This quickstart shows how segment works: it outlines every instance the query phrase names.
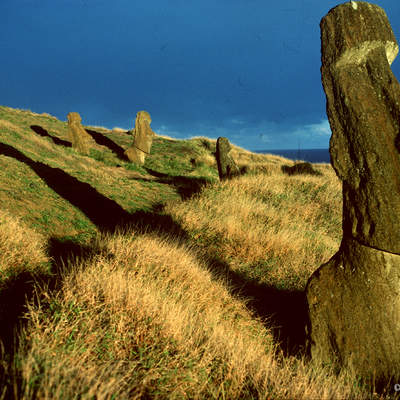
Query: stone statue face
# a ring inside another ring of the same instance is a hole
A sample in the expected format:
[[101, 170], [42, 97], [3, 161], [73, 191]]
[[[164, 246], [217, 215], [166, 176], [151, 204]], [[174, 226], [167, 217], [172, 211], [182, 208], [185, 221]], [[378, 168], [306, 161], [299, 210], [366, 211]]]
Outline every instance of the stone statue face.
[[330, 260], [315, 271], [307, 283], [306, 292], [310, 322], [308, 330], [312, 357], [325, 362], [333, 362], [352, 369], [366, 381], [387, 384], [392, 376], [400, 380], [400, 354], [398, 350], [400, 339], [400, 224], [398, 216], [400, 212], [400, 157], [397, 147], [400, 130], [400, 85], [390, 69], [390, 64], [398, 53], [397, 43], [385, 13], [380, 7], [364, 2], [353, 1], [334, 7], [321, 21], [321, 76], [327, 102], [327, 112], [332, 132], [330, 143], [331, 162], [338, 176], [343, 182], [343, 235], [340, 249]]
[[398, 54], [398, 46], [391, 27], [383, 10], [379, 7], [363, 2], [358, 2], [356, 8], [349, 3], [333, 8], [321, 22], [322, 57], [321, 75], [327, 101], [327, 112], [332, 132], [330, 143], [331, 162], [338, 176], [343, 182], [343, 230], [345, 236], [354, 238], [366, 245], [387, 251], [400, 253], [400, 225], [393, 216], [400, 214], [400, 161], [397, 148], [400, 120], [400, 86], [389, 65]]

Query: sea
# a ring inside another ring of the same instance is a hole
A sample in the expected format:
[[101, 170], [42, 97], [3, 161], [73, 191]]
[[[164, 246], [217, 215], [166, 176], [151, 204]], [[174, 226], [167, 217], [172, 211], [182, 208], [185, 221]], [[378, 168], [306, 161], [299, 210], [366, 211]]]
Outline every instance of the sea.
[[289, 149], [285, 150], [254, 150], [255, 153], [279, 155], [286, 158], [293, 160], [299, 160], [306, 161], [312, 163], [330, 163], [330, 156], [329, 149]]

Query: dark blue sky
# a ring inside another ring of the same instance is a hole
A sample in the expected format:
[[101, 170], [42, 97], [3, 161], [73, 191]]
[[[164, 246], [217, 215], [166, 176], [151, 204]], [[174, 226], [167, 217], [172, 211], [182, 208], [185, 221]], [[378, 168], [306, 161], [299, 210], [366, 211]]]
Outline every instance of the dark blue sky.
[[[201, 135], [211, 137], [226, 136], [234, 143], [251, 150], [269, 149], [328, 148], [330, 132], [325, 111], [325, 99], [320, 76], [320, 20], [329, 10], [341, 2], [330, 0], [153, 0], [0, 0], [0, 94], [0, 104], [41, 113], [45, 111], [65, 121], [69, 111], [80, 112], [84, 124], [111, 127], [133, 128], [136, 111], [147, 110], [153, 119], [152, 128], [157, 133], [179, 138]], [[386, 11], [397, 39], [400, 40], [400, 0], [377, 0], [377, 4]], [[400, 62], [397, 58], [391, 66], [396, 76], [400, 78]]]

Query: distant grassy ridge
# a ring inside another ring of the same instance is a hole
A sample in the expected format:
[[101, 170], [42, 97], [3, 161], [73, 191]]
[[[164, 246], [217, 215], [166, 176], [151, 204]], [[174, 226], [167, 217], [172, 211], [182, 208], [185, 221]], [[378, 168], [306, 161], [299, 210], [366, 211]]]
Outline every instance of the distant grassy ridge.
[[139, 399], [143, 398], [174, 399], [284, 399], [374, 398], [373, 389], [361, 387], [351, 371], [334, 371], [310, 361], [305, 350], [306, 305], [303, 291], [308, 277], [339, 248], [341, 236], [341, 184], [329, 164], [312, 165], [323, 175], [286, 175], [281, 167], [294, 165], [292, 161], [266, 154], [255, 154], [233, 145], [232, 155], [244, 175], [220, 184], [215, 162], [215, 141], [204, 137], [180, 140], [157, 135], [143, 167], [134, 166], [123, 159], [123, 151], [131, 145], [132, 137], [122, 130], [85, 127], [98, 143], [88, 156], [79, 155], [70, 147], [66, 123], [48, 115], [0, 106], [0, 341], [0, 398], [33, 399]]

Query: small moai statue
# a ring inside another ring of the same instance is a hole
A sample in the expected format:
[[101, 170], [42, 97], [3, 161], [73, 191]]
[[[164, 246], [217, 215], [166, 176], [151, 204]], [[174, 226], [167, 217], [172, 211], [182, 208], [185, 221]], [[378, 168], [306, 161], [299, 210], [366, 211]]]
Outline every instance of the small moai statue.
[[86, 155], [89, 153], [89, 148], [96, 145], [96, 143], [93, 138], [89, 135], [83, 127], [81, 123], [81, 118], [78, 112], [71, 112], [67, 115], [68, 125], [69, 138], [72, 144], [72, 148], [76, 149], [80, 153]]
[[240, 175], [240, 171], [236, 164], [232, 158], [229, 153], [231, 149], [230, 143], [227, 138], [223, 137], [218, 137], [216, 145], [216, 158], [218, 170], [220, 181], [232, 178], [232, 177]]
[[124, 153], [130, 161], [139, 165], [144, 165], [146, 155], [150, 153], [152, 142], [155, 134], [150, 127], [151, 119], [150, 114], [145, 111], [139, 111], [136, 116], [135, 125], [133, 132], [134, 138], [132, 146], [127, 149]]
[[327, 112], [332, 132], [330, 143], [331, 163], [336, 173], [343, 183], [343, 199], [342, 240], [339, 250], [333, 257], [314, 272], [307, 283], [306, 292], [309, 313], [308, 340], [312, 358], [319, 361], [352, 369], [363, 381], [371, 384], [384, 385], [395, 379], [400, 383], [400, 157], [397, 146], [400, 130], [400, 86], [390, 67], [398, 52], [398, 46], [386, 14], [382, 8], [366, 2], [351, 1], [333, 8], [321, 21], [321, 75], [327, 103]]

